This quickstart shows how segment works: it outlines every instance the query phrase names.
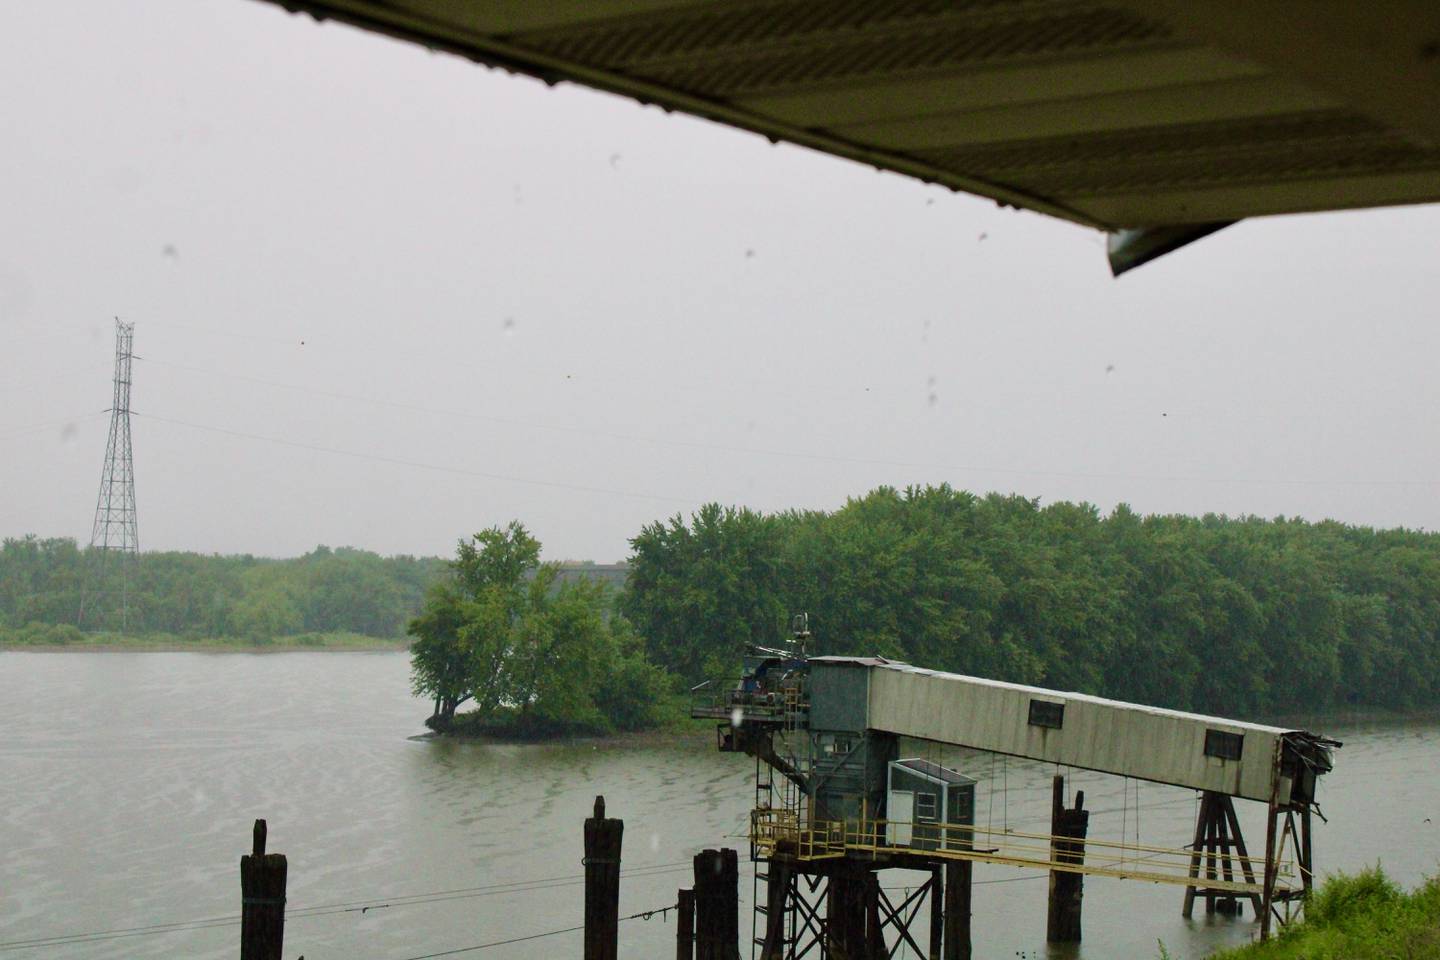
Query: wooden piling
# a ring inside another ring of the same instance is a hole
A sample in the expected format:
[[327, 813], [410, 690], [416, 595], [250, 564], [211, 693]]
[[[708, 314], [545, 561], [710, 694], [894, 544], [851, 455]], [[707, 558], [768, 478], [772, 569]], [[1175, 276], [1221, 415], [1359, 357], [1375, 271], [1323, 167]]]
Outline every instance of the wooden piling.
[[[883, 934], [880, 900], [881, 896], [879, 878], [875, 872], [867, 871], [864, 876], [862, 885], [865, 907], [865, 947], [864, 958], [878, 960], [889, 957]], [[896, 927], [897, 931], [904, 929], [897, 923]]]
[[867, 901], [867, 870], [858, 862], [850, 860], [838, 860], [830, 876], [827, 891], [826, 916], [826, 954], [835, 960], [863, 960], [868, 956], [869, 946], [867, 932], [871, 906]]
[[1277, 866], [1276, 861], [1277, 822], [1280, 812], [1272, 791], [1272, 799], [1267, 810], [1267, 831], [1264, 868], [1262, 884], [1261, 909], [1260, 921], [1261, 925], [1260, 936], [1261, 941], [1269, 939], [1272, 922], [1273, 901], [1276, 882]]
[[1307, 806], [1301, 809], [1301, 844], [1299, 854], [1299, 865], [1304, 894], [1307, 901], [1311, 894], [1313, 885], [1313, 852], [1311, 824], [1311, 809]]
[[695, 933], [695, 960], [739, 960], [738, 875], [738, 856], [734, 849], [705, 850], [694, 857]]
[[945, 868], [944, 899], [944, 960], [971, 960], [972, 954], [971, 931], [971, 894], [973, 870], [973, 862], [967, 860], [947, 863]]
[[593, 815], [584, 822], [584, 851], [585, 883], [584, 910], [584, 960], [616, 960], [618, 949], [618, 920], [619, 882], [623, 828], [623, 820], [606, 818], [604, 796], [596, 796]]
[[776, 858], [767, 861], [765, 924], [765, 929], [759, 956], [760, 960], [783, 960], [787, 946], [787, 902], [793, 893], [792, 888], [794, 881], [792, 861], [782, 858]]
[[252, 854], [241, 857], [240, 865], [242, 892], [241, 960], [280, 960], [282, 954], [288, 862], [283, 854], [266, 854], [267, 823], [259, 818], [254, 824], [252, 838]]
[[933, 863], [931, 870], [929, 899], [930, 903], [930, 919], [928, 960], [943, 960], [944, 902], [944, 874], [943, 865]]
[[[1082, 939], [1081, 928], [1083, 893], [1083, 874], [1067, 871], [1051, 870], [1047, 922], [1047, 942], [1078, 942]], [[1064, 805], [1064, 780], [1062, 775], [1055, 775], [1052, 785], [1052, 859], [1057, 863], [1080, 864], [1084, 862], [1084, 843], [1088, 830], [1089, 812], [1083, 809], [1084, 792], [1076, 792], [1075, 808], [1067, 809]]]
[[677, 912], [678, 916], [676, 960], [694, 960], [695, 946], [695, 895], [693, 890], [682, 889], [677, 892]]

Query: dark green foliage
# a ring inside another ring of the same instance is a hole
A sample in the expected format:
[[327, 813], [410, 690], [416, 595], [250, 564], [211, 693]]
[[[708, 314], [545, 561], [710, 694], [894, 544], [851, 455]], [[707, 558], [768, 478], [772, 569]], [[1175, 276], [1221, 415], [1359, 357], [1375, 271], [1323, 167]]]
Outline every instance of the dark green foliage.
[[1283, 928], [1278, 936], [1270, 941], [1214, 955], [1214, 960], [1389, 960], [1393, 958], [1440, 959], [1440, 881], [1430, 879], [1414, 892], [1404, 892], [1376, 867], [1354, 875], [1338, 875], [1327, 880], [1308, 901], [1303, 922]]
[[[380, 638], [400, 638], [406, 621], [419, 609], [426, 589], [444, 567], [442, 560], [401, 556], [386, 558], [361, 550], [320, 548], [302, 557], [286, 560], [171, 552], [141, 554], [133, 564], [128, 589], [130, 633], [168, 636], [180, 639], [232, 639], [263, 643], [279, 638], [313, 634], [351, 634]], [[8, 628], [7, 637], [30, 624], [75, 625], [88, 557], [71, 539], [7, 538], [0, 547], [0, 628]]]
[[1440, 535], [1278, 519], [1138, 515], [1122, 505], [1104, 517], [1090, 504], [1040, 503], [1016, 496], [976, 496], [943, 486], [905, 489], [880, 488], [832, 513], [800, 512], [764, 515], [710, 505], [693, 516], [650, 525], [634, 539], [623, 609], [644, 636], [651, 659], [691, 680], [732, 674], [745, 643], [785, 644], [787, 614], [807, 610], [820, 653], [882, 654], [930, 667], [1176, 707], [1239, 713], [1308, 711], [1352, 704], [1404, 708], [1433, 704], [1440, 693]]
[[[540, 563], [540, 544], [516, 521], [503, 528], [492, 528], [459, 543], [449, 576], [431, 589], [421, 613], [408, 626], [412, 644], [412, 683], [415, 694], [432, 699], [435, 708], [429, 724], [439, 731], [485, 732], [522, 737], [641, 729], [657, 726], [677, 713], [666, 674], [648, 662], [629, 624], [613, 610], [607, 584], [582, 578], [559, 583], [559, 565]], [[457, 715], [457, 709], [469, 701], [475, 705], [470, 713]]]

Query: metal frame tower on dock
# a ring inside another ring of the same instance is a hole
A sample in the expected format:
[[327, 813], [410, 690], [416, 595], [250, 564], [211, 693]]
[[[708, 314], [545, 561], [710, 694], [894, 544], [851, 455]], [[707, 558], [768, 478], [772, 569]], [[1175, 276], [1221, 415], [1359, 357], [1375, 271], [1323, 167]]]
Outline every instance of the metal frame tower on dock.
[[[756, 803], [750, 818], [750, 852], [757, 869], [752, 932], [755, 960], [880, 960], [909, 952], [936, 960], [969, 960], [971, 867], [976, 863], [1050, 872], [1047, 940], [1078, 942], [1084, 875], [1140, 880], [1185, 888], [1183, 916], [1201, 899], [1209, 912], [1239, 913], [1239, 899], [1249, 899], [1262, 940], [1302, 909], [1314, 876], [1311, 824], [1318, 780], [1331, 770], [1338, 741], [1308, 732], [925, 669], [879, 657], [809, 656], [802, 651], [751, 647], [738, 683], [726, 689], [692, 688], [691, 717], [717, 720], [717, 748], [756, 758]], [[1087, 836], [1090, 815], [1079, 790], [1067, 806], [1062, 767], [1194, 790], [1201, 798], [1193, 844], [1160, 847], [1124, 835], [1119, 841]], [[918, 755], [905, 756], [922, 742], [1055, 765], [1050, 832], [1027, 832], [975, 821], [974, 779]], [[1236, 799], [1267, 804], [1265, 855], [1249, 855], [1232, 805]], [[879, 876], [893, 870], [910, 871], [905, 897], [891, 899]]]
[[89, 550], [89, 571], [82, 595], [79, 617], [80, 626], [125, 631], [128, 627], [128, 588], [133, 560], [138, 554], [138, 534], [130, 418], [134, 325], [123, 323], [117, 319], [112, 415]]

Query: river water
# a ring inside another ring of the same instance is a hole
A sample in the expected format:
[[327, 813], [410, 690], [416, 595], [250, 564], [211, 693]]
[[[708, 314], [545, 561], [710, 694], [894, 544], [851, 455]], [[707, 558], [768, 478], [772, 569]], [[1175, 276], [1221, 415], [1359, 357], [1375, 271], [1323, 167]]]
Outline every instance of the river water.
[[[752, 800], [753, 761], [717, 752], [706, 734], [663, 745], [556, 744], [517, 746], [417, 740], [428, 705], [410, 697], [403, 653], [2, 653], [0, 667], [0, 957], [232, 958], [238, 950], [238, 857], [249, 850], [252, 819], [268, 818], [271, 850], [290, 858], [286, 957], [399, 960], [580, 925], [581, 824], [598, 792], [626, 823], [621, 915], [672, 904], [677, 887], [690, 886], [689, 857], [706, 846], [737, 846]], [[1320, 795], [1329, 824], [1317, 824], [1316, 856], [1320, 871], [1357, 868], [1378, 861], [1401, 883], [1414, 884], [1440, 864], [1440, 723], [1337, 720], [1310, 724], [1346, 742]], [[1149, 958], [1162, 940], [1172, 956], [1194, 958], [1254, 936], [1251, 918], [1180, 918], [1182, 888], [1096, 878], [1086, 879], [1084, 947], [1046, 954], [1044, 874], [977, 864], [973, 924], [976, 957]], [[1077, 774], [1073, 785], [1086, 790], [1093, 838], [1139, 837], [1146, 843], [1180, 846], [1191, 838], [1196, 801], [1192, 792]], [[979, 822], [1042, 831], [1048, 822], [1050, 767], [953, 755], [946, 758], [976, 778]], [[621, 924], [621, 957], [673, 956], [674, 915]], [[574, 932], [458, 954], [489, 959], [579, 956], [580, 935]], [[1252, 852], [1264, 851], [1259, 804], [1239, 803]], [[750, 869], [742, 862], [742, 939], [749, 929]], [[29, 946], [34, 938], [93, 933], [95, 939]], [[901, 891], [921, 875], [893, 870], [884, 883]], [[213, 925], [164, 930], [131, 928], [214, 919]], [[362, 912], [350, 907], [401, 901]]]

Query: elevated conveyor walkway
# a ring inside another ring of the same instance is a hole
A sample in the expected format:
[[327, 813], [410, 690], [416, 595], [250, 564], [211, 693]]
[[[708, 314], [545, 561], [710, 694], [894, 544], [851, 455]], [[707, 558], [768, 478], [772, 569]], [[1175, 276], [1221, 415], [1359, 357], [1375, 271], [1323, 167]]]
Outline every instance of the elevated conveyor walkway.
[[[1191, 872], [1195, 850], [1091, 839], [1085, 841], [1085, 861], [1079, 864], [1054, 858], [1053, 849], [1070, 838], [957, 824], [896, 824], [879, 818], [850, 821], [801, 821], [785, 810], [757, 810], [752, 814], [751, 839], [756, 856], [766, 860], [781, 858], [818, 866], [822, 861], [852, 858], [883, 860], [891, 866], [924, 869], [937, 860], [961, 861], [1143, 881], [1189, 887], [1198, 881]], [[1207, 868], [1216, 875], [1203, 881], [1206, 888], [1242, 896], [1263, 895], [1264, 859], [1223, 851], [1215, 853]], [[1275, 899], [1285, 899], [1303, 888], [1292, 854], [1281, 851], [1275, 860]], [[889, 841], [897, 825], [914, 839], [903, 845]], [[913, 841], [924, 842], [927, 848], [917, 849]]]

